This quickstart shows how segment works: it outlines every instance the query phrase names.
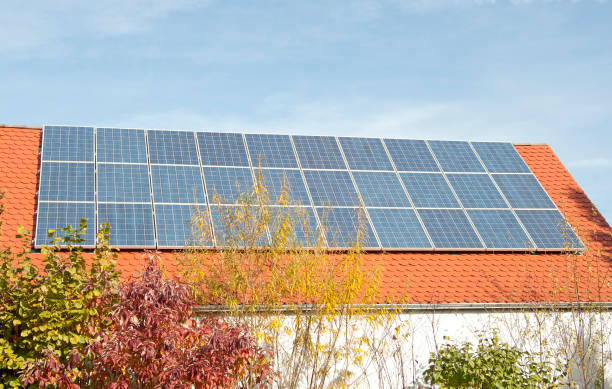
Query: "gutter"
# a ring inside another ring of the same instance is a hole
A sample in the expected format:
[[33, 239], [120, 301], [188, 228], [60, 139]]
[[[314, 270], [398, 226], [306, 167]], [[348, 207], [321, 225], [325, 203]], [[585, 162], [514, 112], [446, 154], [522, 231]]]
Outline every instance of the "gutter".
[[[490, 313], [543, 311], [568, 312], [612, 312], [612, 302], [560, 302], [556, 303], [542, 302], [524, 303], [443, 303], [421, 304], [357, 304], [350, 306], [361, 313], [372, 312], [421, 313]], [[295, 314], [301, 312], [314, 312], [318, 307], [314, 305], [300, 304], [302, 305], [285, 305], [275, 306], [257, 305], [251, 308], [251, 313], [264, 313]], [[195, 307], [193, 312], [197, 315], [212, 314], [228, 314], [236, 311], [225, 305], [207, 305]], [[248, 312], [247, 308], [242, 312]]]

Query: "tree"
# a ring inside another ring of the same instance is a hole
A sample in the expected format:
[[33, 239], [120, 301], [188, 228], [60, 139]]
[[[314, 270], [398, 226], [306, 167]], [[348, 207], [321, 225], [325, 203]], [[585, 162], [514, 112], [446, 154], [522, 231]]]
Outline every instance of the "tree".
[[110, 324], [107, 318], [116, 295], [116, 288], [119, 278], [113, 259], [114, 254], [108, 246], [108, 228], [102, 228], [98, 235], [99, 248], [95, 250], [88, 267], [81, 246], [87, 223], [82, 219], [79, 230], [68, 227], [58, 231], [50, 231], [51, 245], [43, 249], [42, 268], [32, 262], [29, 234], [20, 229], [18, 237], [23, 239], [21, 251], [15, 254], [10, 250], [0, 251], [0, 387], [18, 387], [23, 385], [19, 375], [23, 370], [41, 360], [49, 353], [54, 354], [61, 363], [67, 362], [71, 355], [78, 352]]

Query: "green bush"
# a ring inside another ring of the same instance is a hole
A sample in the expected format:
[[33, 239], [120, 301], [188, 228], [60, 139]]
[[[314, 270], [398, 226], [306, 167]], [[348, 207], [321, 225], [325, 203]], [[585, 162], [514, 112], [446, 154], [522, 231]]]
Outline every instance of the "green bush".
[[[501, 342], [496, 332], [489, 336], [480, 333], [478, 347], [474, 351], [472, 344], [467, 342], [460, 345], [446, 344], [436, 353], [432, 353], [428, 367], [424, 374], [427, 383], [444, 388], [549, 388], [558, 387], [561, 375], [556, 373], [552, 366], [544, 362], [535, 361], [534, 357], [528, 353]], [[446, 336], [444, 340], [450, 340]]]
[[84, 348], [101, 328], [110, 325], [110, 309], [116, 298], [119, 275], [114, 263], [115, 254], [108, 245], [108, 225], [98, 233], [98, 247], [87, 264], [81, 247], [86, 226], [83, 219], [78, 230], [68, 227], [61, 230], [48, 232], [51, 244], [42, 250], [44, 267], [37, 266], [32, 262], [29, 235], [20, 229], [18, 237], [23, 240], [21, 251], [15, 254], [10, 250], [0, 251], [0, 388], [22, 387], [18, 374], [28, 366], [51, 352], [64, 359]]

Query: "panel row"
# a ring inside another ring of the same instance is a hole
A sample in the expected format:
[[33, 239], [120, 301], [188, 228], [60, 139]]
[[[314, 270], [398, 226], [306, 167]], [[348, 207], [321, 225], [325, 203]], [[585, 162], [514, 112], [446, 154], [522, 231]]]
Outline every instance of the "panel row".
[[[282, 200], [286, 204], [324, 206], [361, 206], [360, 197], [366, 207], [409, 207], [424, 208], [503, 208], [528, 209], [554, 209], [555, 205], [532, 174], [496, 174], [426, 173], [356, 172], [321, 170], [304, 170], [304, 179], [299, 169], [255, 169], [255, 180], [249, 167], [217, 167], [207, 166], [202, 169], [204, 178], [198, 166], [180, 165], [151, 165], [151, 184], [149, 180], [149, 169], [147, 165], [97, 163], [97, 202], [150, 202], [152, 191], [154, 203], [205, 203], [231, 205], [237, 202], [241, 194], [252, 191], [257, 179], [261, 182], [269, 204], [275, 204]], [[94, 201], [95, 194], [94, 163], [42, 162], [39, 200], [44, 201]], [[309, 192], [314, 204], [310, 203]]]
[[[150, 204], [98, 204], [97, 224], [108, 222], [111, 226], [111, 244], [118, 247], [155, 247], [155, 229], [158, 248], [182, 247], [195, 245], [207, 247], [233, 245], [267, 245], [271, 239], [289, 239], [287, 243], [312, 248], [320, 238], [328, 248], [351, 248], [358, 238], [361, 247], [368, 249], [480, 249], [545, 249], [582, 248], [581, 243], [557, 210], [517, 210], [518, 221], [510, 210], [489, 210], [481, 209], [467, 210], [467, 216], [461, 209], [400, 209], [366, 208], [367, 214], [361, 208], [314, 208], [324, 230], [322, 236], [312, 207], [276, 207], [264, 208], [270, 213], [264, 216], [261, 207], [210, 206], [210, 214], [206, 205], [168, 204], [155, 204], [155, 217]], [[77, 226], [82, 217], [88, 218], [91, 225], [95, 217], [93, 203], [48, 202], [39, 204], [38, 228], [42, 231], [68, 225]], [[89, 228], [85, 236], [87, 245], [94, 245], [94, 228]], [[37, 234], [36, 246], [44, 245], [47, 240], [44, 234]], [[248, 243], [248, 238], [258, 240]], [[381, 243], [380, 247], [377, 242], [376, 235]], [[368, 216], [372, 223], [373, 229], [368, 221]]]
[[[251, 134], [227, 133], [101, 128], [95, 129], [91, 127], [71, 127], [45, 126], [42, 156], [42, 161], [71, 161], [94, 162], [94, 150], [99, 162], [170, 164], [216, 166], [322, 169], [341, 169], [362, 170], [387, 171], [454, 172], [529, 173], [529, 169], [511, 143], [498, 142], [428, 141], [419, 140], [316, 136]], [[147, 143], [149, 157], [147, 162]]]

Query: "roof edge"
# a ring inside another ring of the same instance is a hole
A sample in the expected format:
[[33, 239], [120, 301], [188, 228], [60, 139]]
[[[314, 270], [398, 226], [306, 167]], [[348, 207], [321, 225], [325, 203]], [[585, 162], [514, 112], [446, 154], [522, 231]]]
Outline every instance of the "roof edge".
[[25, 129], [31, 129], [42, 130], [42, 126], [34, 126], [16, 125], [12, 125], [8, 124], [0, 123], [0, 128], [6, 128]]
[[[518, 303], [440, 303], [418, 304], [360, 304], [350, 305], [353, 309], [364, 312], [381, 311], [405, 313], [498, 313], [524, 311], [608, 311], [612, 311], [612, 302], [522, 302]], [[289, 314], [307, 311], [314, 311], [316, 305], [300, 304], [298, 305], [286, 305], [274, 307], [259, 305], [252, 308], [252, 313], [271, 312], [282, 314]], [[228, 305], [208, 305], [206, 306], [198, 306], [194, 309], [195, 315], [229, 313], [233, 311]]]

